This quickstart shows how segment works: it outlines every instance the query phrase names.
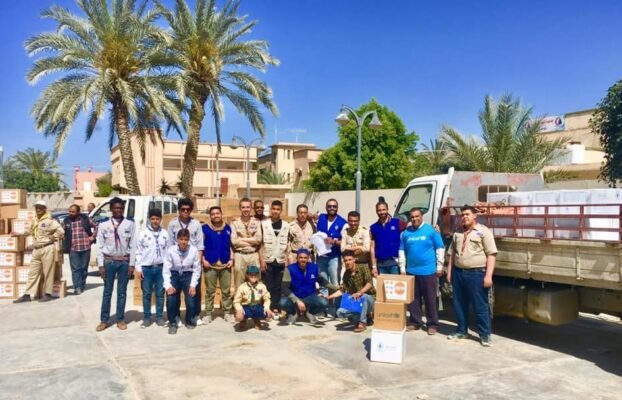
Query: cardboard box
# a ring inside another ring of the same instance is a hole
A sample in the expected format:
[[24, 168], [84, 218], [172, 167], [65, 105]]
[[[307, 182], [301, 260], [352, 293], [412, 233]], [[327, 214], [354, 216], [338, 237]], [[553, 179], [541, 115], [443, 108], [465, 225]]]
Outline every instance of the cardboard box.
[[58, 298], [62, 298], [66, 297], [67, 293], [67, 285], [65, 280], [61, 280], [59, 281], [55, 281], [54, 283], [52, 296]]
[[406, 304], [402, 303], [392, 303], [376, 302], [374, 306], [374, 328], [377, 329], [389, 331], [400, 331], [406, 328]]
[[30, 235], [26, 236], [25, 237], [25, 248], [27, 249], [32, 248], [32, 247], [34, 243], [34, 236]]
[[20, 252], [24, 250], [24, 245], [25, 241], [24, 237], [17, 237], [9, 235], [0, 235], [0, 252]]
[[28, 251], [23, 253], [22, 261], [22, 265], [24, 266], [28, 266], [31, 265], [32, 259], [32, 252]]
[[22, 209], [26, 207], [26, 190], [20, 189], [2, 189], [0, 192], [0, 204], [5, 205], [20, 205]]
[[30, 267], [26, 266], [17, 266], [19, 267], [15, 267], [15, 283], [24, 283], [24, 284], [28, 282], [28, 278]]
[[7, 299], [11, 299], [15, 298], [15, 284], [13, 283], [0, 283], [0, 298]]
[[22, 265], [21, 253], [0, 252], [0, 267], [14, 267]]
[[0, 218], [0, 235], [10, 234], [9, 233], [9, 224], [8, 219]]
[[26, 294], [26, 290], [27, 284], [25, 283], [16, 283], [14, 286], [15, 297], [14, 298], [16, 299]]
[[[18, 212], [22, 207], [19, 205], [0, 205], [0, 215], [5, 219], [16, 219], [17, 217]], [[7, 230], [9, 229], [7, 226]]]
[[381, 302], [411, 304], [414, 300], [414, 284], [415, 277], [411, 275], [400, 275], [380, 274], [377, 278], [376, 288], [377, 292], [377, 300]]
[[25, 235], [30, 233], [31, 231], [32, 226], [33, 222], [29, 220], [24, 220], [16, 219], [12, 221], [11, 228], [12, 233], [20, 235]]
[[34, 221], [36, 217], [36, 213], [34, 209], [27, 209], [23, 208], [18, 210], [16, 218], [20, 220], [27, 220]]
[[13, 267], [3, 267], [1, 268], [0, 269], [0, 283], [4, 283], [15, 282], [15, 268]]
[[406, 349], [406, 339], [405, 328], [401, 331], [388, 331], [376, 329], [372, 329], [371, 341], [370, 360], [373, 362], [379, 362], [397, 364], [402, 364], [405, 357]]

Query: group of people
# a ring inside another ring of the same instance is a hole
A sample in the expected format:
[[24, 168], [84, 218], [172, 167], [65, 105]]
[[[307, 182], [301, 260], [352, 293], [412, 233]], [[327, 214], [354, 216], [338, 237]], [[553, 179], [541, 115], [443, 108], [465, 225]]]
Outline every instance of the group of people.
[[[467, 338], [469, 307], [474, 307], [481, 345], [490, 346], [490, 316], [488, 298], [497, 251], [492, 233], [476, 220], [477, 210], [469, 205], [461, 208], [463, 228], [454, 233], [447, 252], [449, 259], [445, 268], [446, 247], [437, 228], [423, 222], [424, 210], [412, 208], [407, 223], [391, 216], [384, 200], [376, 204], [377, 221], [368, 228], [360, 224], [360, 213], [350, 211], [345, 219], [338, 214], [338, 202], [334, 199], [327, 200], [325, 213], [310, 215], [307, 205], [297, 205], [295, 220], [289, 223], [282, 220], [283, 204], [277, 200], [270, 204], [269, 216], [264, 215], [264, 203], [244, 198], [239, 201], [240, 216], [228, 224], [224, 221], [221, 208], [216, 206], [209, 208], [209, 219], [204, 225], [191, 216], [195, 206], [190, 199], [180, 199], [178, 205], [179, 215], [163, 228], [161, 209], [149, 209], [147, 228], [137, 233], [133, 221], [123, 217], [125, 203], [119, 197], [110, 200], [111, 218], [97, 226], [86, 217], [80, 216], [79, 207], [73, 205], [63, 227], [38, 224], [34, 235], [45, 233], [51, 238], [65, 235], [65, 250], [70, 256], [75, 294], [83, 292], [87, 269], [81, 267], [90, 256], [90, 243], [96, 240], [98, 264], [104, 287], [98, 332], [109, 327], [111, 301], [115, 280], [117, 281], [116, 324], [119, 329], [127, 329], [124, 312], [128, 279], [135, 273], [142, 286], [144, 316], [141, 327], [152, 326], [152, 296], [155, 295], [155, 324], [164, 327], [164, 292], [166, 300], [169, 335], [177, 333], [182, 292], [186, 305], [185, 325], [189, 330], [212, 321], [216, 291], [220, 286], [222, 311], [226, 320], [241, 328], [245, 320], [252, 320], [256, 328], [261, 328], [261, 321], [278, 317], [282, 324], [292, 324], [300, 317], [305, 317], [313, 324], [318, 323], [318, 316], [334, 316], [350, 320], [356, 333], [365, 331], [373, 316], [375, 293], [373, 278], [379, 274], [406, 274], [415, 276], [414, 300], [409, 306], [408, 331], [426, 329], [430, 336], [438, 331], [438, 280], [444, 273], [453, 287], [453, 299], [458, 329], [447, 338], [458, 339]], [[205, 290], [205, 309], [201, 319], [201, 292]], [[290, 277], [289, 285], [282, 287], [286, 268]], [[321, 249], [312, 244], [319, 237], [324, 243]], [[42, 217], [36, 205], [37, 221]], [[16, 302], [31, 300], [20, 298]]]

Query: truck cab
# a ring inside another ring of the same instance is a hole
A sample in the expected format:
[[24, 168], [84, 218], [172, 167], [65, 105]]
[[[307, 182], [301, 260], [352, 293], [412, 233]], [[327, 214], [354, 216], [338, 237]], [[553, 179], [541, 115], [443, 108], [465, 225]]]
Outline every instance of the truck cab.
[[[133, 220], [135, 223], [137, 232], [146, 228], [147, 224], [148, 211], [152, 208], [158, 208], [162, 210], [162, 214], [173, 214], [177, 213], [177, 204], [178, 198], [171, 196], [122, 196], [117, 196], [125, 201], [125, 213], [124, 217]], [[111, 197], [102, 203], [95, 209], [91, 212], [90, 217], [98, 224], [107, 220], [111, 217], [110, 202]]]

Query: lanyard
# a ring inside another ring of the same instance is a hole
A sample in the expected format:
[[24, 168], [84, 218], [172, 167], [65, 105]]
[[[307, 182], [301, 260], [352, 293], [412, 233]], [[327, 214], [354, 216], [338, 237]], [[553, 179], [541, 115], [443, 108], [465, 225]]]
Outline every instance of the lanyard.
[[113, 218], [111, 218], [111, 222], [113, 226], [114, 231], [115, 247], [117, 250], [121, 245], [121, 240], [120, 236], [118, 232], [118, 228], [119, 228], [123, 221], [123, 218], [121, 218], [121, 221], [117, 224], [115, 224], [115, 219]]
[[160, 236], [162, 232], [162, 228], [160, 227], [157, 232], [157, 236], [155, 233], [156, 231], [153, 230], [151, 226], [148, 226], [148, 229], [151, 233], [155, 240], [156, 248], [156, 256], [159, 258], [161, 258], [161, 252], [159, 240], [159, 236]]
[[184, 267], [184, 261], [187, 256], [189, 252], [189, 247], [184, 251], [182, 252], [178, 245], [177, 247], [178, 249], [178, 254], [180, 259], [180, 263], [181, 271], [183, 271]]

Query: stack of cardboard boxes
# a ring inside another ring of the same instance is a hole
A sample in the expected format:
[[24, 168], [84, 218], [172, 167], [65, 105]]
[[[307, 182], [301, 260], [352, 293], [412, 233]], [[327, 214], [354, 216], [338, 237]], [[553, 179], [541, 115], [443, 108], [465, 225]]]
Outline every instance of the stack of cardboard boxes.
[[370, 357], [371, 361], [402, 364], [406, 350], [405, 338], [407, 305], [414, 301], [414, 276], [394, 275], [382, 275], [378, 276], [376, 284], [377, 298], [374, 308], [374, 328], [372, 332]]
[[[18, 189], [2, 189], [0, 193], [0, 299], [16, 299], [25, 293], [29, 269], [32, 258], [32, 248], [33, 240], [32, 236], [27, 236], [32, 226], [35, 216], [34, 210], [26, 209], [26, 191]], [[62, 264], [63, 256], [58, 243], [57, 246], [57, 255], [55, 265], [54, 291], [53, 295], [57, 297], [66, 297], [66, 281], [62, 279]], [[23, 236], [13, 236], [9, 233], [17, 234]], [[39, 289], [38, 298], [41, 294]]]

